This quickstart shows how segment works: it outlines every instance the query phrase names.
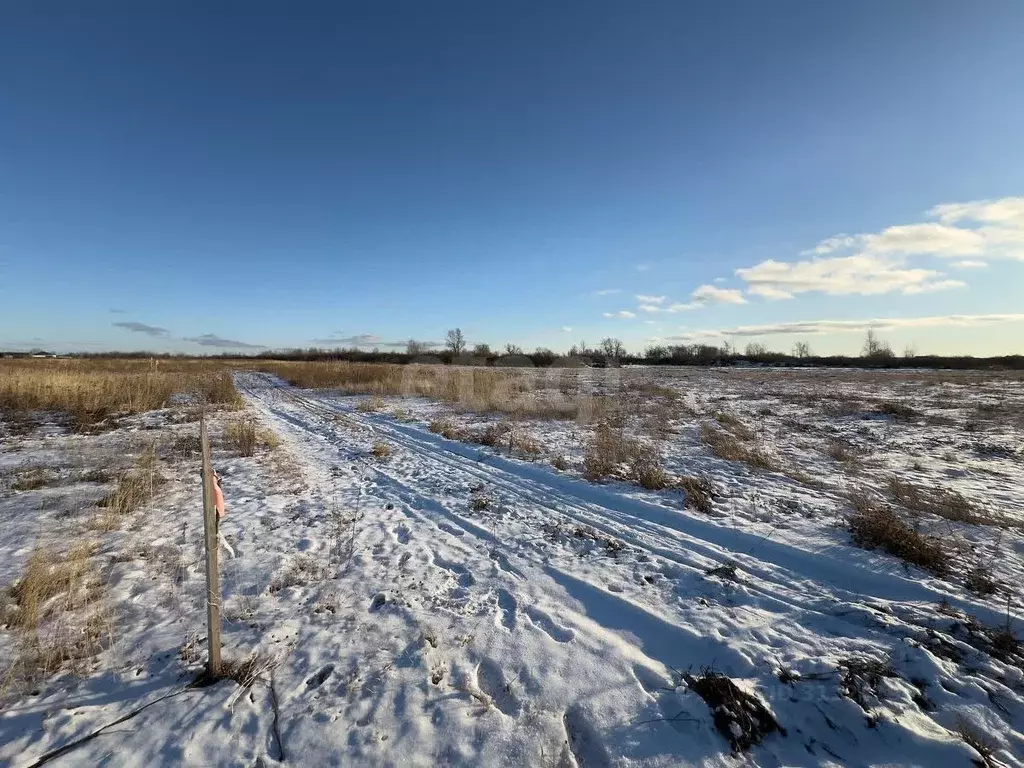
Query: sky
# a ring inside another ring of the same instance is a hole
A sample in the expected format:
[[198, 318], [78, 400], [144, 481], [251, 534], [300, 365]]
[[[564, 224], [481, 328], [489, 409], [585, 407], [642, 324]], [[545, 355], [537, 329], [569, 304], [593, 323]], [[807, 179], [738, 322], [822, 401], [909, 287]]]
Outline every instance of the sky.
[[900, 352], [988, 355], [1024, 352], [1024, 4], [1014, 0], [865, 2], [417, 2], [39, 2], [0, 5], [0, 349], [238, 352], [297, 346], [404, 347], [405, 340], [441, 341], [447, 328], [461, 327], [469, 341], [555, 349], [615, 336], [637, 353], [651, 344], [754, 341], [782, 351], [803, 340], [817, 353], [856, 353], [869, 326]]

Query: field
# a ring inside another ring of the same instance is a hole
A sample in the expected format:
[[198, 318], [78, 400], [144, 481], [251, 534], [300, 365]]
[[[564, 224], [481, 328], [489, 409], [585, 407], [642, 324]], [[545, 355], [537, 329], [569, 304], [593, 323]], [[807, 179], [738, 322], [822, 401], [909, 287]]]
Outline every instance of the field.
[[[0, 361], [0, 519], [5, 525], [2, 553], [0, 762], [27, 766], [54, 749], [76, 745], [53, 763], [184, 764], [659, 766], [681, 765], [1020, 764], [1024, 758], [1024, 651], [1019, 644], [1024, 542], [1024, 390], [1020, 373], [668, 368], [510, 370], [341, 363]], [[196, 419], [203, 412], [211, 424], [228, 513], [221, 526], [234, 557], [223, 551], [224, 647], [233, 679], [192, 687], [205, 659], [205, 602]]]

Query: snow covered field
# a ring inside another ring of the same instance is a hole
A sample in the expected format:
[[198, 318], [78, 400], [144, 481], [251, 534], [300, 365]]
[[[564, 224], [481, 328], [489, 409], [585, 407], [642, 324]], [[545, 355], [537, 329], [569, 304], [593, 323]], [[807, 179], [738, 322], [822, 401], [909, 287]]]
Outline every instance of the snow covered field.
[[[28, 681], [9, 674], [0, 719], [0, 763], [22, 766], [156, 702], [47, 763], [53, 765], [528, 765], [535, 766], [821, 765], [1018, 765], [1024, 761], [1024, 657], [1016, 645], [1024, 550], [1024, 393], [1017, 377], [973, 373], [649, 369], [523, 373], [555, 391], [582, 391], [618, 397], [609, 435], [655, 448], [669, 488], [647, 491], [615, 468], [603, 484], [586, 481], [594, 424], [488, 416], [420, 398], [348, 396], [332, 390], [299, 390], [266, 373], [237, 374], [249, 415], [281, 443], [240, 458], [221, 441], [213, 455], [230, 509], [221, 527], [237, 557], [222, 556], [225, 657], [240, 662], [256, 654], [255, 683], [244, 689], [229, 680], [204, 688], [188, 687], [206, 657], [199, 463], [188, 442], [198, 427], [175, 408], [123, 419], [123, 428], [98, 435], [69, 435], [55, 427], [2, 436], [0, 578], [15, 585], [37, 544], [62, 552], [85, 540], [96, 597], [68, 607], [66, 631], [88, 634], [91, 652], [62, 664], [60, 673]], [[855, 508], [890, 508], [941, 547], [939, 564], [926, 571], [884, 551], [854, 546], [847, 523]], [[155, 453], [163, 483], [120, 527], [105, 525], [94, 504], [110, 491], [111, 476], [144, 458]], [[0, 636], [4, 669], [24, 651], [10, 626]], [[213, 417], [215, 436], [237, 414]], [[496, 446], [474, 444], [490, 425]], [[748, 461], [715, 456], [733, 450]]]

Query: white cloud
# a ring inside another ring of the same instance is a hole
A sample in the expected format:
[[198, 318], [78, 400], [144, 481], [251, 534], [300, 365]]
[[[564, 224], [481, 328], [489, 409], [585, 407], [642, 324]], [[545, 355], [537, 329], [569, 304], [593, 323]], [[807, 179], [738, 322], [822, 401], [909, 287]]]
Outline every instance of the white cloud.
[[873, 255], [859, 255], [808, 260], [790, 263], [768, 260], [749, 268], [735, 270], [736, 274], [747, 283], [749, 293], [775, 299], [789, 298], [799, 293], [820, 292], [832, 295], [875, 295], [893, 292], [916, 293], [955, 287], [942, 280], [944, 274], [934, 270], [904, 267], [900, 262]]
[[739, 289], [724, 289], [709, 284], [705, 284], [700, 286], [691, 293], [691, 297], [697, 302], [710, 302], [734, 304], [745, 304], [746, 300]]
[[636, 299], [643, 304], [658, 305], [662, 304], [667, 300], [667, 296], [661, 295], [662, 296], [657, 296], [638, 294], [640, 295], [636, 295]]
[[958, 288], [967, 287], [966, 283], [960, 280], [949, 279], [921, 285], [911, 286], [902, 291], [906, 294], [915, 294], [928, 293]]
[[840, 234], [820, 241], [814, 248], [801, 252], [801, 255], [825, 255], [840, 250], [850, 248], [857, 244], [858, 238], [844, 234]]
[[922, 223], [918, 224], [888, 227], [880, 233], [862, 236], [866, 253], [905, 255], [932, 255], [946, 257], [973, 256], [982, 254], [985, 247], [985, 238], [977, 231], [958, 228], [936, 223]]
[[622, 292], [621, 289], [603, 289], [599, 290], [595, 290], [592, 295], [597, 296], [605, 296], [618, 294]]
[[640, 304], [638, 308], [642, 311], [652, 313], [656, 313], [664, 310], [661, 306], [652, 304]]
[[870, 328], [878, 330], [894, 330], [908, 328], [949, 327], [974, 327], [1011, 322], [1024, 322], [1024, 313], [1012, 314], [964, 315], [931, 316], [910, 318], [880, 318], [853, 320], [823, 320], [799, 321], [762, 325], [739, 326], [730, 328], [698, 331], [667, 337], [673, 340], [691, 340], [700, 338], [738, 336], [745, 337], [787, 334], [814, 334], [844, 332], [863, 332]]
[[642, 264], [637, 264], [635, 268], [637, 272], [641, 272], [641, 273], [649, 271], [651, 267], [651, 265], [647, 263], [640, 263]]
[[667, 312], [674, 313], [696, 310], [704, 307], [703, 303], [694, 301], [696, 302], [680, 303], [674, 303], [665, 309]]
[[988, 264], [983, 258], [1006, 258], [1024, 260], [1024, 197], [1008, 197], [1003, 199], [941, 204], [934, 207], [925, 215], [934, 220], [887, 227], [875, 233], [841, 234], [823, 240], [802, 254], [810, 259], [792, 262], [770, 260], [735, 271], [747, 284], [747, 293], [770, 299], [786, 299], [801, 293], [820, 292], [832, 295], [874, 295], [895, 292], [912, 295], [963, 287], [963, 281], [949, 279], [943, 271], [909, 265], [908, 260], [919, 257], [954, 259], [952, 266], [959, 268], [978, 268]]
[[569, 326], [562, 326], [561, 329], [562, 332], [566, 332], [567, 333], [572, 332], [573, 328]]
[[604, 317], [609, 318], [614, 318], [631, 319], [636, 317], [635, 313], [627, 310], [623, 310], [616, 312], [607, 312], [603, 313]]
[[1018, 226], [1024, 225], [1024, 197], [1009, 197], [996, 200], [983, 200], [964, 203], [950, 203], [937, 205], [929, 211], [929, 215], [938, 218], [943, 224], [951, 224], [966, 220], [972, 220], [987, 224], [1008, 225], [1014, 224]]

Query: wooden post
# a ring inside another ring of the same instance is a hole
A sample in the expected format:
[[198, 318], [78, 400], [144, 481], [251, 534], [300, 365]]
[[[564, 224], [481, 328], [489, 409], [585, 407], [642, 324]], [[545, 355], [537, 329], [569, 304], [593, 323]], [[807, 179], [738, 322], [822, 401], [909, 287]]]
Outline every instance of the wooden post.
[[217, 527], [219, 523], [215, 507], [214, 482], [210, 447], [204, 416], [200, 421], [202, 460], [203, 504], [206, 557], [208, 635], [208, 661], [207, 672], [210, 677], [217, 677], [221, 670], [221, 637], [219, 568]]

